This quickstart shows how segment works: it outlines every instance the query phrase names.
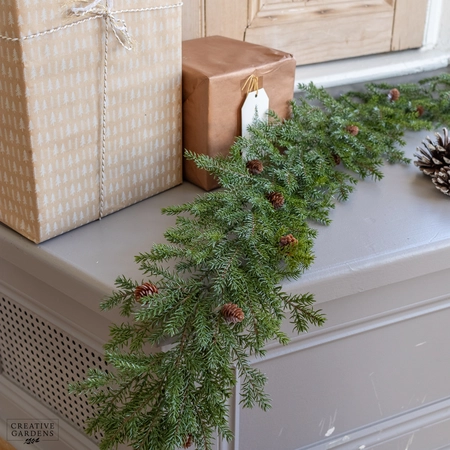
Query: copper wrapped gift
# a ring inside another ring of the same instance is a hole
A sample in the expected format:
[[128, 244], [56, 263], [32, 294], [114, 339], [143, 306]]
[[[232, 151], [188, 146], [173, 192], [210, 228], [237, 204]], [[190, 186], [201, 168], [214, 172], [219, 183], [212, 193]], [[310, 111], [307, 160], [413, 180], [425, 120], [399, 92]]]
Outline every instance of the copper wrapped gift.
[[[287, 118], [290, 113], [290, 101], [293, 97], [296, 63], [292, 55], [281, 51], [254, 44], [218, 36], [213, 36], [183, 42], [183, 82], [183, 147], [196, 153], [214, 156], [227, 154], [236, 137], [241, 134], [241, 118], [240, 111], [248, 91], [243, 87], [250, 76], [257, 77], [259, 88], [263, 87], [269, 96], [269, 108], [282, 118]], [[185, 160], [183, 165], [185, 179], [207, 190], [215, 189], [219, 183], [205, 171], [197, 168], [194, 162]]]
[[0, 155], [0, 220], [34, 242], [40, 242], [97, 219], [178, 184], [182, 182], [181, 115], [181, 3], [173, 0], [97, 0], [84, 2], [75, 0], [51, 1], [3, 0], [0, 9]]

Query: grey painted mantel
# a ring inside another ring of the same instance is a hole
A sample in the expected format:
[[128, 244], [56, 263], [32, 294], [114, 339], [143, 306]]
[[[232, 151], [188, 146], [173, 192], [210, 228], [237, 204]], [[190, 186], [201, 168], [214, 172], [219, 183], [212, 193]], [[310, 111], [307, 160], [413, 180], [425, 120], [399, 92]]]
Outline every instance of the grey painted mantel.
[[[266, 358], [252, 362], [268, 375], [267, 391], [271, 395], [273, 408], [267, 412], [240, 409], [238, 397], [232, 402], [230, 421], [237, 437], [232, 444], [217, 443], [221, 450], [317, 450], [322, 449], [433, 450], [450, 447], [450, 199], [442, 194], [412, 165], [385, 166], [382, 182], [366, 181], [359, 183], [349, 201], [337, 205], [331, 216], [334, 222], [328, 227], [320, 227], [315, 247], [316, 261], [300, 280], [283, 283], [288, 292], [312, 292], [328, 319], [324, 327], [296, 337], [288, 323], [283, 327], [293, 340], [288, 346], [269, 345]], [[112, 290], [115, 277], [122, 274], [142, 280], [133, 256], [149, 249], [154, 242], [164, 242], [163, 233], [175, 220], [160, 214], [161, 207], [190, 201], [200, 190], [187, 183], [105, 218], [39, 245], [33, 244], [4, 226], [0, 226], [0, 293], [18, 308], [41, 318], [98, 353], [107, 338], [109, 322], [121, 320], [116, 313], [100, 313], [97, 303]], [[4, 422], [14, 414], [42, 414], [53, 409], [51, 403], [41, 408], [42, 401], [10, 376], [0, 375], [0, 417]], [[41, 449], [96, 448], [60, 419], [60, 446], [41, 443]], [[412, 157], [415, 148], [428, 133], [407, 133], [406, 153]]]

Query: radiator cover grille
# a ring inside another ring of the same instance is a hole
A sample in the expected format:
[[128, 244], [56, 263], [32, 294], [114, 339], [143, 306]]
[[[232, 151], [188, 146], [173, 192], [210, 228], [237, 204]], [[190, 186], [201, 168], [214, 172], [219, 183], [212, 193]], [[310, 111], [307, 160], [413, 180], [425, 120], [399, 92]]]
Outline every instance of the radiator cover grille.
[[[88, 417], [93, 415], [94, 409], [83, 396], [69, 395], [67, 388], [68, 384], [83, 378], [86, 374], [88, 369], [95, 367], [106, 371], [106, 364], [103, 359], [102, 355], [48, 321], [5, 296], [1, 296], [0, 309], [0, 321], [1, 325], [0, 342], [0, 372], [6, 377], [23, 388], [41, 402], [70, 422], [78, 429], [83, 430], [85, 421]], [[93, 437], [97, 441], [101, 438], [100, 434]]]

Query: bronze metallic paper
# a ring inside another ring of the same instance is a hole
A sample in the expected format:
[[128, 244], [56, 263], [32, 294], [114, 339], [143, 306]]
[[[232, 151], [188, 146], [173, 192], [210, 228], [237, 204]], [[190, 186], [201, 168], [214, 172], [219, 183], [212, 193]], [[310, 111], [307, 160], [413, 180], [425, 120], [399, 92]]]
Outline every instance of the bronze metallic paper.
[[[183, 147], [194, 152], [211, 156], [223, 155], [227, 154], [236, 137], [241, 134], [241, 118], [240, 111], [247, 93], [246, 89], [241, 89], [250, 75], [258, 76], [259, 88], [264, 87], [269, 97], [269, 108], [275, 112], [282, 118], [287, 118], [290, 113], [289, 101], [293, 98], [296, 62], [291, 54], [262, 46], [218, 36], [183, 41]], [[210, 190], [218, 187], [217, 181], [205, 171], [197, 168], [194, 162], [184, 160], [184, 178], [206, 190]]]

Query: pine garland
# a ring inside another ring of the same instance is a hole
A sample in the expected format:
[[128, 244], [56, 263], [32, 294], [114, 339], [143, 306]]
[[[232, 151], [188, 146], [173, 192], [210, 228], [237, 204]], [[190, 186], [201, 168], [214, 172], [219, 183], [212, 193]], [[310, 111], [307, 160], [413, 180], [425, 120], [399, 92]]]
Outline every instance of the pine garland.
[[87, 421], [86, 433], [103, 432], [100, 450], [112, 449], [121, 442], [139, 450], [172, 450], [193, 446], [202, 450], [211, 450], [216, 433], [229, 441], [232, 437], [227, 422], [229, 401], [238, 376], [241, 380], [242, 406], [251, 408], [256, 405], [265, 410], [271, 406], [264, 388], [266, 377], [249, 363], [249, 355], [263, 356], [265, 344], [271, 339], [287, 345], [289, 338], [279, 329], [287, 313], [295, 330], [301, 334], [311, 325], [320, 326], [325, 320], [320, 310], [313, 309], [314, 300], [311, 294], [295, 295], [285, 293], [280, 284], [285, 279], [297, 279], [313, 262], [313, 245], [316, 233], [309, 223], [330, 224], [329, 212], [337, 200], [346, 200], [360, 178], [382, 179], [382, 163], [408, 163], [401, 149], [404, 131], [430, 128], [436, 123], [448, 123], [450, 116], [450, 75], [444, 74], [418, 83], [396, 86], [369, 83], [364, 92], [351, 92], [336, 99], [312, 84], [300, 86], [304, 94], [292, 106], [292, 117], [282, 123], [273, 113], [269, 124], [255, 123], [251, 128], [251, 138], [238, 138], [227, 157], [212, 158], [187, 151], [185, 156], [218, 178], [223, 189], [201, 195], [189, 203], [164, 209], [164, 214], [177, 216], [176, 225], [164, 233], [168, 243], [155, 245], [148, 251], [135, 258], [148, 281], [139, 282], [122, 276], [117, 279], [115, 293], [101, 304], [102, 311], [118, 307], [128, 321], [111, 326], [110, 340], [105, 346], [105, 356], [111, 371], [90, 370], [86, 379], [72, 385], [70, 391], [87, 396], [90, 403], [97, 406], [97, 413]]

